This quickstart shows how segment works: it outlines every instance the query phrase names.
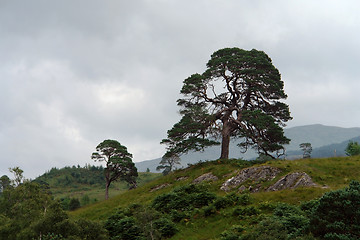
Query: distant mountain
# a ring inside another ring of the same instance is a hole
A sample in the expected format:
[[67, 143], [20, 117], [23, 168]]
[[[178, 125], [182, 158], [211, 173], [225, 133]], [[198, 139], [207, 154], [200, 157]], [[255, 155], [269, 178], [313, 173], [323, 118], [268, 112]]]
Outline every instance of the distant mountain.
[[[349, 142], [349, 141], [360, 142], [360, 136], [357, 137], [353, 138], [352, 138], [342, 142], [328, 145], [317, 148], [313, 148], [311, 155], [312, 158], [320, 158], [331, 157], [338, 156], [336, 157], [342, 156], [346, 156], [345, 150]], [[287, 152], [288, 156], [298, 156], [298, 158], [302, 158], [302, 152], [301, 150], [297, 150], [295, 151], [289, 151]]]
[[[312, 125], [301, 126], [284, 129], [285, 135], [292, 140], [290, 144], [285, 146], [289, 157], [301, 157], [302, 153], [299, 149], [299, 143], [310, 142], [314, 150], [311, 157], [315, 157], [316, 154], [325, 150], [320, 148], [326, 146], [327, 152], [331, 151], [331, 155], [324, 155], [324, 157], [334, 156], [334, 149], [336, 149], [338, 156], [341, 156], [349, 140], [360, 136], [360, 128], [344, 128], [332, 126], [327, 126], [319, 124]], [[201, 160], [204, 161], [217, 159], [220, 155], [220, 145], [207, 148], [204, 152], [191, 152], [182, 156], [181, 158], [182, 166], [186, 167], [188, 163], [195, 163]], [[259, 155], [252, 149], [243, 154], [237, 146], [237, 142], [233, 141], [230, 146], [230, 158], [241, 158], [250, 160], [255, 158]], [[149, 168], [151, 172], [157, 172], [156, 168], [159, 164], [161, 158], [135, 163], [138, 171], [143, 172], [148, 168]]]
[[286, 147], [287, 151], [294, 150], [299, 150], [299, 144], [302, 143], [307, 142], [311, 143], [312, 147], [315, 148], [332, 144], [339, 143], [343, 142], [355, 137], [360, 136], [360, 128], [356, 127], [357, 128], [344, 128], [332, 126], [326, 126], [320, 124], [310, 125], [289, 128], [285, 130], [285, 135], [291, 139], [291, 143]]

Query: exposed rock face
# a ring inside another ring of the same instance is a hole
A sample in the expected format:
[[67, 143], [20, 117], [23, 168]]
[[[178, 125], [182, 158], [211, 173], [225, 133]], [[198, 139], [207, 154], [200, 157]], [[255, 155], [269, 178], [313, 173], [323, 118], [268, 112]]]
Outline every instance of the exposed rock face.
[[189, 177], [185, 176], [180, 177], [176, 178], [176, 181], [182, 181], [187, 179]]
[[247, 180], [252, 180], [256, 181], [263, 180], [268, 181], [273, 179], [281, 172], [280, 169], [274, 167], [268, 166], [262, 166], [258, 167], [253, 167], [241, 170], [237, 175], [229, 179], [224, 183], [222, 185], [220, 189], [224, 191], [229, 191], [233, 188], [237, 187]]
[[165, 184], [161, 184], [150, 189], [150, 192], [153, 192], [166, 187], [170, 185], [169, 183], [163, 183]]
[[218, 177], [217, 177], [210, 172], [211, 173], [206, 173], [202, 175], [195, 179], [192, 183], [197, 184], [198, 184], [204, 181], [214, 181], [218, 180]]
[[291, 173], [283, 177], [279, 180], [273, 185], [266, 190], [269, 191], [276, 191], [284, 189], [293, 189], [299, 187], [313, 186], [317, 186], [312, 180], [310, 176], [304, 172], [294, 172], [296, 173]]

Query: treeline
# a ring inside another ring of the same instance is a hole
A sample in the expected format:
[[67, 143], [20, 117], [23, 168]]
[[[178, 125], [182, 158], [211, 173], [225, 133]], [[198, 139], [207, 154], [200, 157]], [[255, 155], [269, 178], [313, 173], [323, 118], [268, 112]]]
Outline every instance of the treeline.
[[79, 185], [84, 184], [95, 185], [99, 185], [103, 186], [105, 184], [104, 169], [102, 166], [94, 166], [87, 164], [83, 167], [78, 166], [80, 165], [70, 167], [70, 165], [60, 169], [56, 168], [53, 168], [37, 178], [34, 181], [41, 184], [48, 184], [53, 186], [62, 187], [66, 187]]

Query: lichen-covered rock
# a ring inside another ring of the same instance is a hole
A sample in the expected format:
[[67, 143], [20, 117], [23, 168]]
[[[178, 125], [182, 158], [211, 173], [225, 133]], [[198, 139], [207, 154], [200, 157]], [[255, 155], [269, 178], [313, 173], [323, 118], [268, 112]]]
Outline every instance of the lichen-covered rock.
[[268, 188], [267, 191], [276, 191], [286, 189], [293, 189], [298, 187], [317, 186], [312, 180], [310, 176], [304, 172], [296, 172], [288, 174], [280, 179], [273, 185]]
[[192, 183], [197, 184], [198, 184], [204, 181], [214, 181], [218, 180], [218, 177], [214, 175], [210, 172], [211, 173], [206, 173], [200, 176], [194, 180], [193, 181]]
[[237, 175], [229, 179], [225, 182], [222, 185], [220, 189], [224, 191], [229, 191], [233, 188], [237, 187], [247, 180], [252, 180], [256, 181], [261, 180], [268, 181], [273, 179], [281, 172], [280, 169], [274, 167], [268, 166], [262, 166], [258, 167], [253, 167], [241, 170]]

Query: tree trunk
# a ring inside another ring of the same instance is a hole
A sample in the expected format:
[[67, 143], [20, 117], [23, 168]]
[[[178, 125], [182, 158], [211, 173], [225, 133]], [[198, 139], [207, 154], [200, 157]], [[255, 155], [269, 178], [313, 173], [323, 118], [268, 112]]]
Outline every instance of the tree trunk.
[[107, 179], [106, 183], [105, 194], [105, 200], [108, 200], [109, 198], [109, 189], [110, 183]]
[[224, 121], [223, 124], [222, 137], [221, 150], [221, 154], [220, 159], [227, 159], [229, 158], [229, 154], [230, 136], [230, 128], [229, 123], [228, 121]]

